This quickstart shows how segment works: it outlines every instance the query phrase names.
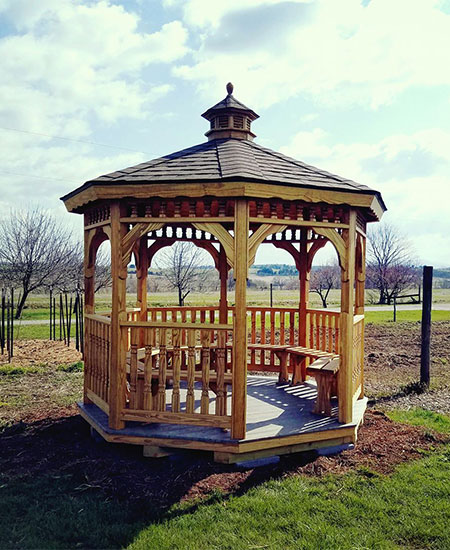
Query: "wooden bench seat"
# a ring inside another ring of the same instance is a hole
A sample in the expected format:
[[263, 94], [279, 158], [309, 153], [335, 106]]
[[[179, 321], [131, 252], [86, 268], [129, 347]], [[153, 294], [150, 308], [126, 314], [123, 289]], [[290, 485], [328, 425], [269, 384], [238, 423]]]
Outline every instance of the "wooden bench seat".
[[288, 366], [288, 356], [287, 351], [288, 345], [273, 344], [267, 343], [253, 343], [248, 345], [248, 349], [250, 352], [258, 350], [270, 352], [274, 353], [280, 362], [279, 383], [286, 383], [289, 381]]
[[323, 413], [328, 416], [331, 416], [331, 398], [337, 395], [337, 375], [339, 368], [339, 357], [330, 358], [322, 357], [317, 359], [305, 369], [307, 374], [315, 377], [317, 384], [317, 397], [313, 411], [314, 413], [321, 414]]
[[324, 358], [330, 360], [339, 357], [336, 353], [316, 349], [303, 346], [293, 346], [286, 348], [291, 357], [291, 364], [293, 364], [293, 371], [292, 384], [294, 385], [306, 381], [306, 363], [303, 359], [310, 358], [315, 359]]

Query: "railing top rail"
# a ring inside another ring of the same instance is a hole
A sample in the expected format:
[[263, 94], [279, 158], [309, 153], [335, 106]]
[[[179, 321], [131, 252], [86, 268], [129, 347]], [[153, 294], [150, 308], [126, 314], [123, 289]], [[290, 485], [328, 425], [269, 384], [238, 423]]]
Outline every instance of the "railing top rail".
[[85, 318], [90, 320], [95, 321], [106, 324], [111, 324], [111, 319], [108, 317], [104, 316], [100, 314], [87, 314], [86, 313]]
[[293, 312], [297, 312], [299, 311], [298, 307], [287, 307], [281, 306], [277, 307], [263, 306], [247, 306], [247, 311], [266, 311], [268, 312], [273, 311], [278, 312], [276, 311]]
[[149, 306], [147, 311], [155, 310], [159, 311], [163, 310], [172, 311], [170, 310], [185, 311], [196, 310], [205, 311], [209, 311], [213, 310], [218, 311], [220, 306]]
[[309, 308], [305, 311], [307, 311], [307, 313], [318, 313], [327, 315], [332, 316], [340, 316], [340, 311], [334, 311], [323, 309], [315, 309]]
[[216, 330], [220, 331], [229, 330], [233, 330], [233, 325], [229, 324], [215, 324], [207, 323], [209, 324], [199, 323], [170, 322], [128, 321], [120, 321], [120, 327], [149, 328], [181, 329], [211, 330]]

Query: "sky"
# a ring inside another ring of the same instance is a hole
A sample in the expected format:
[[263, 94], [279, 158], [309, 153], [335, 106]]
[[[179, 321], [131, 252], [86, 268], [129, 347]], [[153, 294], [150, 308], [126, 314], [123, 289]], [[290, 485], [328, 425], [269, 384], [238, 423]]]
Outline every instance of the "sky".
[[[91, 178], [206, 141], [207, 122], [199, 115], [226, 95], [225, 86], [229, 80], [234, 83], [234, 96], [261, 115], [252, 126], [259, 144], [379, 190], [388, 208], [382, 223], [393, 223], [411, 244], [418, 263], [450, 267], [450, 0], [226, 0], [0, 0], [0, 215], [7, 216], [10, 210], [39, 204], [61, 217], [81, 235], [81, 217], [67, 213], [59, 198]], [[268, 245], [259, 250], [256, 263], [292, 263], [290, 257]], [[322, 261], [332, 259], [324, 251]]]

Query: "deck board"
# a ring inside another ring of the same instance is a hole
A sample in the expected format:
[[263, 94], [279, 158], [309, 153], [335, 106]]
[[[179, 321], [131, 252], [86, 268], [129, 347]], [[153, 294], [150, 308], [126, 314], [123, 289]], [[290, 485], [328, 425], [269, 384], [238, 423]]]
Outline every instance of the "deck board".
[[[317, 393], [315, 384], [311, 381], [297, 386], [277, 385], [277, 378], [265, 376], [248, 376], [247, 387], [248, 406], [247, 411], [247, 432], [245, 440], [231, 440], [229, 431], [218, 428], [187, 425], [174, 425], [158, 423], [143, 424], [135, 422], [127, 422], [124, 430], [114, 430], [108, 427], [108, 419], [106, 414], [93, 404], [79, 404], [81, 410], [107, 434], [158, 439], [186, 440], [215, 443], [246, 443], [260, 440], [286, 437], [351, 427], [356, 425], [339, 423], [337, 416], [337, 400], [333, 402], [332, 416], [315, 415], [312, 411]], [[185, 408], [185, 389], [181, 390], [182, 411]], [[195, 388], [196, 405], [199, 405], [199, 389]], [[214, 397], [211, 391], [211, 410], [214, 410]], [[231, 399], [228, 405], [230, 411]]]

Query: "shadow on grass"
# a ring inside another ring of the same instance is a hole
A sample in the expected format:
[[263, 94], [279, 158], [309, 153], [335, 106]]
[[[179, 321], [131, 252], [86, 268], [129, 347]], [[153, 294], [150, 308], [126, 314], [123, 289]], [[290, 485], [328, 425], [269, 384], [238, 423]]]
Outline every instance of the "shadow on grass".
[[0, 433], [0, 500], [7, 514], [0, 514], [0, 548], [121, 548], [131, 542], [143, 527], [151, 523], [194, 511], [200, 502], [213, 502], [226, 493], [242, 494], [256, 485], [295, 469], [315, 459], [315, 453], [287, 457], [278, 464], [247, 471], [213, 463], [211, 454], [182, 451], [164, 459], [145, 459], [140, 446], [110, 444], [95, 441], [90, 437], [88, 425], [78, 415], [54, 420], [47, 420], [31, 424], [17, 424]]

